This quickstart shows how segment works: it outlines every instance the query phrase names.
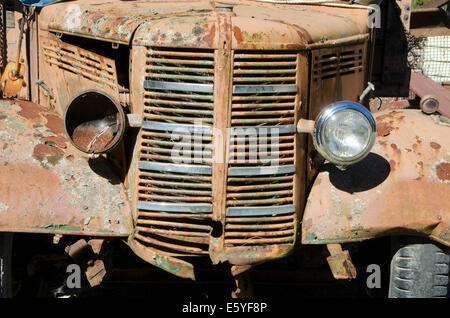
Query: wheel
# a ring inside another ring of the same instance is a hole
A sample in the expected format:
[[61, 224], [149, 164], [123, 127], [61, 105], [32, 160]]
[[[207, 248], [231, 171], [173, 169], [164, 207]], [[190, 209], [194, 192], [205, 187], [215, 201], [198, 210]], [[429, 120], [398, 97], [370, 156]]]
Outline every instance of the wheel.
[[11, 263], [12, 253], [12, 239], [13, 235], [9, 233], [0, 233], [0, 298], [8, 298], [12, 297], [12, 267]]
[[449, 286], [449, 248], [439, 244], [421, 238], [409, 237], [401, 237], [392, 239], [392, 254], [390, 271], [389, 294], [389, 298], [418, 298], [447, 297]]

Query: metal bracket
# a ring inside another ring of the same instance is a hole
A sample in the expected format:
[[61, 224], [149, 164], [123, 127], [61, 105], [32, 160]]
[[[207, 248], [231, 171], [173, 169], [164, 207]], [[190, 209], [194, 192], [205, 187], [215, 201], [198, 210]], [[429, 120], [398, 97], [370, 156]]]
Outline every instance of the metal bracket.
[[352, 279], [356, 278], [356, 270], [353, 264], [350, 256], [348, 251], [343, 251], [340, 244], [327, 244], [327, 248], [330, 253], [330, 255], [327, 259], [329, 265], [335, 279]]
[[45, 81], [44, 79], [40, 79], [36, 81], [35, 84], [41, 86], [49, 95], [52, 99], [54, 99], [54, 95], [52, 90], [46, 85], [44, 81]]

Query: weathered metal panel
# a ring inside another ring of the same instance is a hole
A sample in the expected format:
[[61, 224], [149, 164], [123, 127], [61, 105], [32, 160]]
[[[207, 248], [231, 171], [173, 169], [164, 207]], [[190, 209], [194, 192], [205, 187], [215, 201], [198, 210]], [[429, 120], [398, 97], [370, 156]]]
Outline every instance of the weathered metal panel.
[[51, 31], [71, 34], [125, 44], [129, 44], [137, 27], [148, 19], [159, 19], [163, 16], [167, 16], [180, 15], [189, 11], [191, 13], [211, 9], [209, 1], [178, 1], [174, 2], [170, 1], [135, 1], [131, 2], [100, 0], [95, 1], [87, 0], [81, 0], [68, 3], [62, 3], [43, 8], [41, 15], [46, 18], [41, 21], [41, 28]]
[[399, 111], [387, 111], [376, 114], [378, 138], [372, 152], [367, 158], [342, 172], [329, 163], [323, 166], [314, 184], [308, 199], [302, 224], [302, 243], [307, 244], [320, 244], [356, 241], [387, 235], [407, 234], [427, 236], [446, 245], [450, 245], [450, 228], [449, 224], [450, 214], [450, 185], [450, 140], [448, 136], [450, 129], [447, 121], [437, 115], [427, 116], [417, 110], [403, 110]]
[[[41, 57], [39, 73], [44, 82], [52, 91], [54, 96], [48, 98], [49, 104], [62, 114], [64, 113], [71, 100], [83, 92], [91, 90], [101, 91], [116, 100], [119, 100], [119, 92], [116, 67], [114, 60], [102, 56], [61, 41], [41, 36], [40, 41]], [[43, 95], [48, 96], [49, 94], [44, 88], [39, 89]], [[40, 103], [44, 104], [45, 99]]]
[[57, 114], [33, 103], [22, 101], [13, 102], [0, 101], [0, 147], [2, 151], [0, 155], [0, 231], [12, 232], [54, 233], [105, 236], [128, 236], [131, 230], [131, 214], [127, 197], [113, 168], [104, 159], [88, 160], [82, 157], [70, 144], [64, 135], [62, 121]]
[[[160, 32], [155, 39], [164, 42], [177, 39], [182, 40], [184, 34], [194, 36], [184, 37], [191, 45], [201, 38], [206, 42], [214, 42], [217, 31], [210, 28], [204, 28], [200, 20], [216, 14], [210, 0], [160, 1], [135, 1], [126, 4], [119, 1], [98, 0], [94, 1], [80, 0], [67, 3], [58, 3], [42, 9], [41, 16], [45, 18], [40, 22], [42, 30], [72, 34], [119, 43], [129, 44], [133, 36], [134, 31], [143, 23], [150, 22], [155, 23], [156, 27], [148, 30], [153, 35], [155, 30]], [[301, 46], [307, 43], [319, 42], [323, 43], [367, 33], [367, 24], [368, 10], [363, 9], [316, 6], [311, 11], [311, 6], [258, 3], [254, 1], [241, 0], [229, 2], [232, 12], [236, 17], [232, 18], [233, 30], [233, 49], [269, 48], [290, 49]], [[163, 26], [166, 22], [160, 18], [168, 18], [169, 26], [174, 17], [176, 21], [192, 20], [192, 16], [196, 16], [198, 23], [186, 24], [186, 28]], [[195, 27], [194, 33], [190, 31]], [[149, 28], [149, 24], [143, 28]]]

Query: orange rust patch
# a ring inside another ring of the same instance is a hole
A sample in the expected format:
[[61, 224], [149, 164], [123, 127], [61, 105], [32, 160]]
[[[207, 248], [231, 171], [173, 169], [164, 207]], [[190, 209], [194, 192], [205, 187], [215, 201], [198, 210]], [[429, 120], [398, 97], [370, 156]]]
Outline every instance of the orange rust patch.
[[37, 105], [28, 101], [17, 100], [16, 102], [20, 105], [21, 109], [19, 115], [27, 119], [34, 119], [40, 117], [40, 113], [45, 110], [44, 109]]
[[448, 163], [442, 163], [436, 166], [436, 173], [439, 179], [445, 181], [450, 180], [450, 164]]
[[66, 144], [68, 140], [64, 137], [60, 135], [55, 137], [54, 136], [50, 137], [47, 137], [41, 140], [44, 144], [52, 145], [52, 143], [54, 144], [59, 148], [65, 149], [67, 148], [67, 144]]
[[36, 145], [33, 152], [33, 155], [41, 157], [52, 156], [59, 155], [63, 155], [64, 153], [62, 150], [56, 147], [51, 146], [44, 144], [38, 144], [40, 145]]
[[389, 162], [390, 168], [392, 172], [395, 171], [395, 167], [396, 163], [394, 160], [389, 160]]
[[395, 154], [400, 155], [401, 155], [401, 151], [400, 150], [397, 146], [396, 144], [391, 144], [391, 148], [392, 148]]
[[377, 124], [377, 135], [382, 137], [385, 136], [389, 135], [390, 133], [393, 129], [390, 124], [391, 123], [386, 123], [382, 122], [384, 123]]
[[238, 43], [241, 43], [243, 40], [243, 36], [241, 31], [239, 27], [236, 26], [234, 27], [233, 28], [234, 35]]
[[439, 150], [441, 147], [441, 145], [437, 143], [433, 142], [430, 142], [430, 147], [436, 150]]
[[377, 123], [383, 121], [385, 119], [390, 118], [388, 119], [393, 119], [394, 115], [398, 113], [401, 113], [399, 112], [398, 112], [394, 110], [395, 111], [392, 111], [387, 114], [376, 117], [376, 121]]
[[55, 133], [58, 134], [64, 134], [64, 131], [62, 119], [60, 117], [53, 115], [45, 115], [46, 120], [47, 118], [47, 122], [46, 126]]
[[203, 38], [202, 40], [207, 43], [213, 43], [215, 35], [215, 25], [213, 25], [209, 31]]

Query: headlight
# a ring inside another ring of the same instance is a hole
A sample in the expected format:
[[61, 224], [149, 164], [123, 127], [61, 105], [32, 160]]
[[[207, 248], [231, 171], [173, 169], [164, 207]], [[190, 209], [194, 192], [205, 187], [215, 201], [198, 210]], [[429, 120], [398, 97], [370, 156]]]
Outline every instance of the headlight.
[[375, 140], [376, 127], [375, 122], [370, 112], [363, 106], [355, 102], [347, 101], [340, 101], [329, 106], [321, 112], [316, 121], [313, 132], [313, 138], [314, 144], [318, 152], [325, 158], [336, 165], [345, 166], [358, 162], [362, 159], [370, 152]]

